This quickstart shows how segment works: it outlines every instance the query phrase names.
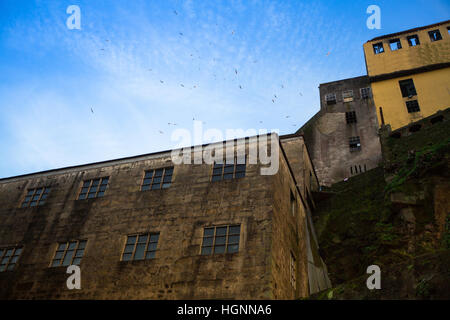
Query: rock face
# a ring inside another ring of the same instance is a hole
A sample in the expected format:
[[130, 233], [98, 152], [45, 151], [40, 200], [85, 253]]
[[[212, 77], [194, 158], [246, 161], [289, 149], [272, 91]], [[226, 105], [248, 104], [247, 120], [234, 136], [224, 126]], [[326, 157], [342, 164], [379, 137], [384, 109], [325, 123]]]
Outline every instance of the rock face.
[[[327, 264], [332, 282], [337, 287], [314, 297], [327, 299], [330, 295], [335, 299], [449, 299], [450, 295], [450, 159], [450, 122], [444, 117], [443, 121], [427, 126], [422, 123], [425, 119], [418, 123], [425, 129], [401, 137], [385, 135], [382, 141], [384, 162], [383, 166], [336, 184], [326, 190], [329, 196], [319, 203], [319, 207], [314, 218], [322, 256]], [[381, 290], [369, 290], [366, 285], [367, 277], [366, 268], [371, 265], [378, 265], [381, 269]]]

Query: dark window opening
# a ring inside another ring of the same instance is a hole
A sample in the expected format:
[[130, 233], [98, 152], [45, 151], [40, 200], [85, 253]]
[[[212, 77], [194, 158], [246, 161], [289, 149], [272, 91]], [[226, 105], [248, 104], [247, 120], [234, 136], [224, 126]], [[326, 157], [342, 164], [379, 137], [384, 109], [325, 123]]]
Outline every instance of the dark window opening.
[[420, 108], [417, 100], [413, 100], [411, 101], [407, 101], [406, 104], [408, 112], [409, 113], [419, 112], [420, 110]]
[[395, 138], [396, 139], [401, 138], [401, 133], [399, 132], [395, 132], [390, 135], [391, 138]]
[[236, 253], [239, 251], [240, 229], [240, 225], [232, 225], [230, 226], [224, 226], [212, 227], [204, 228], [204, 232], [201, 250], [202, 255], [220, 254], [229, 253]]
[[152, 190], [165, 189], [170, 187], [172, 181], [172, 177], [174, 168], [172, 166], [167, 168], [162, 168], [145, 171], [144, 177], [141, 188], [141, 191]]
[[145, 233], [147, 234], [132, 235], [128, 235], [124, 250], [122, 254], [122, 261], [139, 260], [143, 260], [154, 259], [156, 254], [159, 237], [159, 233]]
[[396, 38], [398, 39], [393, 39], [389, 41], [389, 43], [391, 51], [395, 51], [401, 49], [402, 49], [402, 47], [400, 39]]
[[353, 137], [349, 138], [349, 144], [350, 150], [351, 152], [356, 151], [362, 150], [361, 149], [360, 138], [358, 135], [357, 137]]
[[239, 158], [235, 156], [231, 163], [230, 160], [226, 160], [225, 163], [214, 162], [212, 177], [211, 181], [215, 181], [228, 180], [235, 178], [240, 178], [245, 177], [246, 167], [246, 161], [245, 157]]
[[420, 130], [421, 129], [421, 125], [419, 124], [414, 124], [416, 125], [413, 125], [409, 128], [409, 132], [416, 132]]
[[328, 93], [325, 97], [325, 98], [327, 105], [331, 105], [336, 104], [336, 95], [333, 93], [329, 94]]
[[370, 89], [369, 87], [367, 88], [363, 88], [359, 89], [361, 90], [361, 98], [364, 99], [368, 99], [370, 96]]
[[74, 241], [59, 243], [51, 264], [52, 267], [64, 266], [75, 265], [80, 265], [85, 249], [87, 240]]
[[89, 180], [84, 181], [78, 199], [80, 200], [85, 199], [89, 199], [99, 197], [103, 197], [104, 194], [109, 180], [109, 177], [103, 177], [105, 178], [100, 178]]
[[23, 249], [22, 247], [14, 247], [10, 248], [1, 248], [0, 251], [0, 272], [8, 271], [12, 271], [17, 263], [18, 260]]
[[433, 30], [428, 32], [428, 33], [430, 37], [431, 42], [437, 41], [442, 39], [442, 37], [440, 32], [437, 28], [437, 30]]
[[357, 123], [356, 112], [354, 111], [349, 111], [351, 112], [346, 112], [345, 117], [346, 115], [346, 120], [347, 124], [356, 123]]
[[353, 167], [350, 167], [351, 175], [353, 175]]
[[420, 45], [420, 43], [419, 39], [417, 35], [410, 35], [412, 36], [408, 36], [407, 38], [409, 46], [415, 46]]
[[374, 53], [377, 54], [383, 53], [384, 51], [383, 44], [382, 42], [378, 42], [380, 43], [373, 44]]
[[414, 83], [412, 79], [405, 79], [407, 80], [403, 80], [399, 81], [399, 83], [401, 91], [403, 97], [407, 97], [410, 98], [417, 95], [416, 89], [415, 88]]
[[46, 187], [41, 188], [29, 189], [21, 206], [22, 208], [29, 207], [39, 206], [45, 204], [46, 200], [51, 189], [52, 188]]

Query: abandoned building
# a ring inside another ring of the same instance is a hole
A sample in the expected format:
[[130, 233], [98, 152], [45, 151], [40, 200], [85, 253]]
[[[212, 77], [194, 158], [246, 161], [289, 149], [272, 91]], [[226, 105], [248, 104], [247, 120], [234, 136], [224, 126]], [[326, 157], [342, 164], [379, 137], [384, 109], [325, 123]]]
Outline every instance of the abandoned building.
[[321, 105], [320, 111], [297, 131], [303, 134], [311, 155], [317, 175], [321, 185], [329, 186], [344, 179], [377, 167], [381, 160], [381, 148], [378, 135], [378, 126], [368, 76], [359, 77], [320, 84], [319, 88]]
[[[233, 150], [235, 157], [231, 162], [208, 164], [174, 164], [169, 151], [0, 179], [0, 299], [296, 299], [330, 287], [326, 267], [318, 253], [318, 247], [310, 217], [314, 204], [311, 194], [319, 185], [302, 136], [298, 135], [281, 136], [273, 134], [279, 146], [279, 169], [275, 175], [260, 175], [261, 165], [238, 160], [236, 143]], [[81, 272], [81, 289], [69, 290], [65, 283], [70, 275], [65, 272], [68, 265], [79, 265]], [[254, 143], [253, 139], [244, 139], [246, 156]]]
[[378, 118], [379, 126], [388, 125], [394, 130], [431, 115], [440, 110], [444, 110], [450, 106], [450, 20], [375, 38], [363, 44], [367, 71], [371, 85]]

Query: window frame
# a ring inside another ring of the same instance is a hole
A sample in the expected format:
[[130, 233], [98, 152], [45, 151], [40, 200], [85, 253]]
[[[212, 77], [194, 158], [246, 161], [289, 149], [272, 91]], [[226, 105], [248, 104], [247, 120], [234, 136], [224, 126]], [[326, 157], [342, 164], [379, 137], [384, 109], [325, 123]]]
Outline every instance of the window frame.
[[[99, 177], [91, 179], [83, 180], [80, 188], [78, 193], [77, 200], [86, 200], [99, 198], [103, 197], [106, 192], [110, 180], [110, 176], [102, 176], [104, 177]], [[91, 191], [93, 187], [98, 187], [93, 198], [88, 196], [93, 193]], [[99, 180], [98, 184], [96, 186], [92, 186], [95, 180]], [[83, 191], [86, 187], [88, 191], [84, 192]], [[90, 185], [86, 186], [85, 186], [88, 181]], [[104, 180], [107, 180], [106, 184], [103, 183]], [[105, 186], [103, 191], [102, 189], [101, 191], [102, 186]], [[80, 198], [84, 193], [84, 198]], [[101, 196], [98, 194], [102, 192]]]
[[[409, 47], [415, 47], [420, 45], [420, 40], [418, 34], [413, 34], [415, 35], [411, 35], [406, 37]], [[415, 39], [416, 40], [416, 44], [413, 45], [411, 41], [411, 39]]]
[[360, 91], [361, 99], [366, 99], [370, 98], [371, 92], [371, 88], [369, 87], [363, 87], [365, 88], [360, 88]]
[[356, 111], [354, 110], [350, 111], [345, 112], [346, 122], [348, 124], [352, 124], [357, 123], [357, 120]]
[[[20, 208], [25, 208], [36, 207], [41, 206], [46, 204], [49, 195], [52, 188], [48, 186], [42, 186], [44, 187], [31, 188], [27, 189], [27, 191], [24, 196], [20, 205]], [[39, 193], [39, 197], [36, 201], [32, 199], [37, 196], [36, 195], [37, 190], [43, 190]], [[31, 205], [32, 201], [37, 203], [35, 205]], [[26, 202], [27, 197], [31, 198], [27, 201]], [[45, 195], [45, 199], [42, 199], [44, 195]], [[30, 191], [34, 191], [32, 192], [30, 196]]]
[[[431, 43], [432, 42], [434, 42], [442, 40], [442, 34], [440, 33], [440, 29], [434, 29], [436, 30], [432, 30], [428, 31], [428, 34], [430, 38]], [[431, 35], [438, 35], [437, 39], [436, 39]]]
[[[160, 232], [146, 232], [142, 233], [136, 233], [130, 234], [126, 236], [122, 251], [120, 258], [121, 262], [144, 261], [156, 259], [156, 252], [159, 250], [158, 246], [160, 238]], [[143, 244], [143, 242], [139, 242], [140, 236], [147, 236], [143, 253], [143, 259], [135, 259], [136, 251], [138, 244]], [[123, 258], [125, 254], [130, 254], [130, 253], [125, 251], [128, 245], [134, 245], [132, 250], [130, 259], [127, 260]], [[128, 239], [131, 237], [136, 237], [134, 243], [128, 243]], [[155, 249], [150, 249], [149, 251], [149, 246], [154, 243], [156, 243]], [[152, 242], [152, 236], [157, 236], [157, 240]], [[153, 256], [149, 258], [146, 257], [149, 253], [153, 253]]]
[[[63, 242], [57, 242], [55, 251], [50, 262], [50, 268], [65, 267], [72, 265], [77, 265], [78, 267], [81, 263], [86, 251], [88, 239], [80, 239], [78, 240], [71, 240]], [[64, 263], [68, 251], [73, 251], [72, 255], [70, 259], [70, 263], [66, 266]], [[76, 243], [76, 246], [72, 249], [69, 248], [72, 243]], [[59, 258], [55, 258], [59, 252], [62, 252], [62, 256]], [[65, 244], [64, 250], [59, 250], [60, 246]], [[82, 250], [83, 252], [81, 256], [77, 256], [78, 252]], [[81, 260], [76, 264], [74, 264], [75, 258]], [[59, 265], [54, 265], [54, 262], [59, 260]], [[80, 243], [84, 243], [83, 248], [80, 248]]]
[[408, 79], [399, 80], [399, 85], [401, 93], [403, 98], [411, 98], [417, 96], [417, 91], [414, 82], [412, 78], [408, 78]]
[[[378, 42], [373, 44], [372, 43], [374, 54], [377, 55], [385, 52], [383, 42]], [[377, 47], [379, 51], [380, 47], [381, 49], [382, 50], [377, 52]]]
[[[174, 166], [164, 166], [166, 167], [162, 167], [146, 170], [144, 170], [144, 173], [142, 177], [140, 187], [140, 191], [146, 191], [161, 190], [170, 188], [172, 184], [174, 172]], [[156, 171], [161, 170], [162, 170], [162, 173], [160, 177], [162, 179], [159, 183], [159, 188], [154, 188], [152, 187], [157, 185], [154, 182], [154, 178], [160, 178], [156, 176]], [[167, 176], [170, 176], [170, 182], [164, 182], [164, 181]], [[170, 175], [166, 175], [167, 169], [171, 169], [171, 173]], [[150, 183], [148, 184], [144, 184], [146, 179], [147, 180], [150, 179]], [[146, 173], [149, 173], [152, 172], [152, 174], [149, 178]], [[166, 187], [163, 186], [167, 184], [170, 184]], [[144, 188], [147, 187], [149, 188]]]
[[[361, 141], [360, 136], [354, 136], [349, 138], [349, 144], [350, 152], [360, 151], [361, 149]], [[352, 147], [352, 143], [355, 143], [356, 145], [356, 147]]]
[[[1, 247], [0, 250], [0, 273], [12, 271], [14, 271], [14, 270], [19, 262], [21, 256], [24, 248], [23, 246], [9, 246], [7, 247]], [[5, 255], [11, 250], [12, 250], [11, 254], [8, 256]], [[3, 262], [5, 258], [9, 259], [4, 264]], [[14, 258], [17, 257], [15, 261], [11, 262], [13, 258]], [[20, 251], [18, 255], [16, 254], [19, 249]], [[14, 266], [10, 269], [9, 269], [11, 265]], [[4, 269], [2, 269], [2, 266], [4, 266]]]
[[[336, 93], [329, 93], [325, 94], [325, 101], [327, 105], [333, 105], [337, 103], [337, 100]], [[333, 97], [333, 99], [330, 99], [330, 97]]]
[[[203, 231], [202, 240], [200, 247], [200, 256], [210, 256], [226, 254], [235, 254], [240, 252], [241, 244], [242, 223], [236, 223], [236, 224], [216, 225], [211, 226], [203, 227]], [[218, 235], [216, 230], [220, 228], [226, 228], [226, 232], [225, 235]], [[223, 243], [216, 244], [217, 237], [225, 237], [225, 242]], [[239, 233], [230, 233], [232, 227], [239, 227]], [[214, 229], [213, 235], [206, 235], [206, 229]], [[230, 242], [230, 237], [235, 237], [238, 236], [238, 242]], [[224, 252], [216, 252], [216, 247], [224, 247]], [[212, 243], [210, 245], [206, 244], [205, 246], [205, 239], [212, 239]], [[229, 251], [230, 244], [232, 246], [237, 246], [236, 251]], [[209, 253], [204, 253], [204, 248], [209, 248]]]
[[[238, 156], [234, 154], [233, 167], [233, 171], [232, 173], [228, 172], [224, 172], [226, 168], [231, 166], [231, 164], [227, 164], [226, 158], [222, 163], [218, 163], [215, 160], [212, 166], [210, 177], [210, 182], [228, 181], [231, 180], [244, 178], [246, 177], [247, 167], [247, 156], [245, 153], [244, 158], [245, 163], [238, 163]], [[216, 165], [220, 165], [221, 164], [221, 171], [220, 175], [216, 173], [215, 172], [216, 169], [220, 168]], [[232, 174], [232, 177], [228, 179], [229, 178], [225, 179], [225, 175], [230, 175], [228, 174]], [[244, 170], [238, 170], [238, 166], [243, 166]], [[243, 174], [242, 176], [236, 177], [236, 174]], [[213, 177], [219, 177], [221, 178], [216, 180], [216, 179]]]
[[352, 102], [354, 99], [354, 95], [353, 90], [346, 90], [342, 92], [342, 98], [344, 103], [347, 102]]
[[[420, 112], [420, 106], [417, 99], [413, 100], [409, 100], [405, 102], [408, 113], [415, 113]], [[413, 104], [413, 106], [410, 105]]]

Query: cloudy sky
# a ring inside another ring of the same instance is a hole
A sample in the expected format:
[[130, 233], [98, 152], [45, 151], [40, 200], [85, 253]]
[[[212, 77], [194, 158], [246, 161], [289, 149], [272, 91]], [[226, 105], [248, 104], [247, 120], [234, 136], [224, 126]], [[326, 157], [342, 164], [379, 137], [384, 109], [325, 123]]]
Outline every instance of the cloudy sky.
[[[387, 1], [213, 1], [160, 1], [38, 0], [0, 0], [0, 178], [39, 171], [171, 149], [178, 143], [170, 138], [176, 128], [193, 129], [193, 119], [203, 121], [203, 129], [276, 129], [282, 134], [294, 132], [319, 110], [318, 84], [366, 74], [362, 44], [373, 37], [449, 19], [450, 2], [435, 0]], [[366, 27], [367, 7], [376, 3], [381, 9], [381, 30], [370, 30]], [[81, 30], [69, 30], [65, 23], [70, 15], [65, 12], [69, 5], [78, 5], [81, 11]]]

